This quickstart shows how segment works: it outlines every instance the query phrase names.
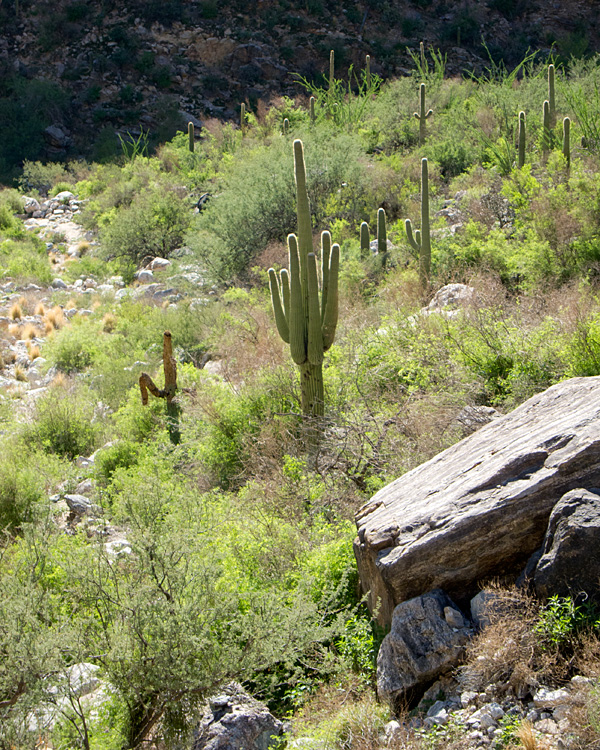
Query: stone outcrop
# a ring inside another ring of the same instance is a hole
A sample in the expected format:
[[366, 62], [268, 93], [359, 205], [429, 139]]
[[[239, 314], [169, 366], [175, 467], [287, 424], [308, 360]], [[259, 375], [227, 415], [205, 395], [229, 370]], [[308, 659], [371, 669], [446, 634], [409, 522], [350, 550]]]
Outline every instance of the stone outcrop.
[[578, 597], [582, 593], [597, 597], [600, 593], [600, 498], [599, 489], [592, 492], [581, 488], [569, 492], [557, 503], [551, 514], [541, 556], [537, 564], [533, 578], [536, 594], [542, 599], [553, 595]]
[[552, 509], [564, 494], [573, 488], [600, 486], [600, 376], [567, 380], [532, 398], [506, 416], [497, 419], [381, 490], [357, 514], [358, 536], [354, 545], [363, 590], [369, 593], [368, 602], [381, 623], [389, 623], [396, 604], [435, 588], [442, 588], [461, 603], [477, 592], [477, 582], [490, 577], [519, 574], [531, 554], [541, 546]]
[[445, 672], [457, 665], [466, 644], [473, 632], [452, 600], [442, 590], [436, 590], [399, 604], [393, 612], [391, 631], [385, 637], [380, 648], [377, 661], [377, 689], [379, 698], [395, 706], [411, 697]]
[[283, 734], [284, 725], [270, 713], [267, 707], [248, 694], [238, 683], [232, 682], [224, 687], [222, 693], [209, 699], [207, 706], [195, 735], [193, 750], [265, 750], [278, 746], [278, 738]]

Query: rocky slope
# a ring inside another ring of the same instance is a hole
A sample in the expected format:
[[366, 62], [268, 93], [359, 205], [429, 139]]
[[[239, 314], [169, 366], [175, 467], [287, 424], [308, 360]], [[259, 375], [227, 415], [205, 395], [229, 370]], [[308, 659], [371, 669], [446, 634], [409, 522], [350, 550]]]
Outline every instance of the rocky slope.
[[[33, 102], [37, 118], [29, 139], [5, 145], [4, 160], [10, 164], [25, 158], [63, 158], [80, 155], [102, 158], [119, 146], [114, 133], [149, 131], [156, 142], [171, 136], [186, 120], [193, 119], [197, 125], [209, 117], [236, 118], [240, 101], [247, 101], [252, 108], [276, 95], [297, 95], [304, 90], [295, 80], [294, 73], [312, 79], [326, 69], [330, 48], [336, 51], [336, 71], [341, 77], [351, 64], [362, 67], [366, 53], [372, 56], [374, 70], [386, 78], [406, 74], [414, 67], [406, 48], [417, 49], [420, 41], [447, 54], [447, 73], [458, 74], [465, 70], [482, 71], [488, 57], [480, 42], [484, 39], [492, 55], [515, 65], [530, 48], [548, 52], [553, 44], [562, 56], [586, 54], [598, 48], [599, 28], [593, 7], [578, 0], [560, 3], [522, 2], [518, 0], [489, 0], [485, 3], [424, 0], [402, 3], [259, 0], [251, 10], [247, 3], [212, 0], [118, 3], [102, 0], [87, 3], [74, 0], [24, 2], [5, 0], [0, 5], [0, 73], [8, 82], [6, 97], [20, 101], [26, 123]], [[44, 95], [24, 97], [28, 82], [38, 80], [57, 85]]]

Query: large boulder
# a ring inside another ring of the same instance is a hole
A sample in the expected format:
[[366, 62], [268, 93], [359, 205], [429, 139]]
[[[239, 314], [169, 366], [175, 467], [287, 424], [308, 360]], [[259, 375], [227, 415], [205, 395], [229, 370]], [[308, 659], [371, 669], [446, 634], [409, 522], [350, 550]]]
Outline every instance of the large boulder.
[[566, 493], [552, 510], [542, 550], [542, 554], [537, 564], [533, 578], [536, 594], [543, 599], [553, 595], [577, 597], [583, 593], [598, 599], [600, 592], [600, 498], [599, 489], [593, 492], [579, 488]]
[[368, 603], [382, 625], [389, 623], [396, 604], [435, 588], [442, 588], [462, 604], [478, 591], [477, 583], [485, 578], [519, 574], [531, 554], [541, 546], [552, 509], [565, 492], [575, 488], [600, 486], [600, 377], [567, 379], [537, 395], [504, 417], [497, 419], [382, 489], [357, 514], [358, 536], [354, 543], [362, 587], [369, 594]]
[[284, 731], [284, 725], [270, 713], [267, 707], [248, 694], [238, 683], [232, 682], [223, 688], [220, 694], [210, 698], [194, 738], [193, 750], [268, 750], [279, 745], [279, 739]]
[[416, 697], [434, 680], [457, 665], [467, 643], [473, 632], [452, 600], [442, 590], [435, 590], [400, 604], [394, 609], [390, 633], [385, 636], [379, 651], [377, 661], [377, 685], [378, 697], [395, 707]]

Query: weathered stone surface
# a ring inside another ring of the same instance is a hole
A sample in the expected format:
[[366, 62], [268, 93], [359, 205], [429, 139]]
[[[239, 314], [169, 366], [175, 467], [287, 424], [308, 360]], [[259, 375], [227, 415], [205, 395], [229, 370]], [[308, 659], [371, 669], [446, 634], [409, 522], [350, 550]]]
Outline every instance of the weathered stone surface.
[[193, 750], [265, 750], [277, 746], [278, 738], [283, 734], [284, 728], [283, 723], [274, 717], [266, 706], [253, 698], [236, 682], [226, 685], [222, 693], [210, 699], [194, 738]]
[[444, 592], [438, 589], [400, 604], [394, 609], [390, 633], [383, 640], [377, 659], [377, 689], [379, 698], [394, 706], [400, 701], [412, 697], [416, 691], [420, 691], [441, 674], [458, 664], [463, 648], [473, 631], [465, 626], [455, 627], [456, 622], [463, 619], [455, 604]]
[[600, 486], [600, 376], [567, 380], [532, 398], [507, 415], [492, 422], [381, 490], [357, 514], [358, 538], [354, 541], [362, 588], [369, 593], [369, 604], [382, 623], [390, 623], [394, 605], [438, 586], [461, 601], [477, 592], [477, 582], [488, 577], [520, 573], [530, 555], [541, 546], [551, 510], [566, 491], [583, 486]]
[[597, 598], [600, 594], [600, 494], [600, 490], [590, 491], [583, 489], [575, 489], [564, 495], [552, 510], [540, 558], [534, 573], [534, 584], [537, 595], [543, 599], [556, 594], [560, 596], [577, 595], [584, 592]]

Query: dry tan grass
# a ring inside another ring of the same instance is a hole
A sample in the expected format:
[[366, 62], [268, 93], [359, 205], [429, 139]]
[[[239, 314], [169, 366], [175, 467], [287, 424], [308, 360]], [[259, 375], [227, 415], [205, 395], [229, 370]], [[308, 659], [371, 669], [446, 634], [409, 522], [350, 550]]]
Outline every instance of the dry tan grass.
[[41, 351], [39, 346], [33, 345], [28, 341], [27, 348], [29, 357], [32, 361], [41, 355]]
[[523, 721], [517, 732], [517, 736], [520, 742], [520, 747], [526, 750], [550, 750], [550, 745], [546, 740], [540, 739], [534, 728], [533, 724], [529, 721]]
[[76, 248], [79, 255], [82, 256], [89, 252], [91, 248], [90, 242], [86, 240], [82, 240], [77, 244]]
[[118, 320], [116, 315], [111, 312], [107, 312], [102, 319], [102, 330], [107, 333], [113, 332], [116, 326]]
[[23, 316], [23, 311], [21, 306], [18, 302], [14, 302], [9, 311], [9, 318], [12, 320], [20, 320]]
[[32, 339], [40, 336], [40, 332], [33, 324], [29, 323], [22, 328], [21, 333], [21, 337], [24, 339]]
[[62, 308], [56, 304], [52, 309], [46, 312], [44, 318], [45, 328], [47, 333], [61, 328], [66, 322]]
[[43, 303], [41, 301], [37, 303], [37, 304], [34, 311], [34, 314], [38, 316], [42, 317], [46, 314], [46, 309]]
[[14, 376], [17, 381], [23, 382], [27, 382], [27, 375], [25, 369], [19, 364], [15, 365]]
[[13, 337], [20, 338], [21, 328], [20, 324], [15, 323], [8, 325], [8, 334]]

